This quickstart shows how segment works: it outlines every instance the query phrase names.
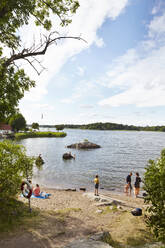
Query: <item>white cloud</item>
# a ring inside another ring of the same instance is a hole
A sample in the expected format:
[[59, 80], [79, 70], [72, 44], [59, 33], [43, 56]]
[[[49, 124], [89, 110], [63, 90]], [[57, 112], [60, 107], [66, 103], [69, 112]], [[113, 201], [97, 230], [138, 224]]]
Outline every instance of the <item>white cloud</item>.
[[157, 39], [160, 35], [163, 35], [164, 38], [165, 32], [165, 12], [162, 16], [158, 16], [154, 17], [154, 19], [150, 22], [149, 29], [149, 36], [152, 37], [156, 36]]
[[52, 105], [46, 104], [33, 104], [34, 108], [36, 108], [41, 109], [45, 111], [46, 110], [54, 110], [55, 109]]
[[165, 4], [164, 0], [157, 0], [155, 3], [155, 5], [152, 10], [152, 14], [155, 15], [164, 10]]
[[85, 71], [85, 67], [80, 67], [80, 65], [77, 69], [77, 75], [82, 76], [84, 76]]
[[[40, 100], [47, 92], [48, 83], [50, 82], [52, 77], [59, 72], [61, 68], [66, 62], [70, 58], [81, 52], [82, 50], [86, 49], [95, 43], [99, 46], [103, 46], [104, 43], [101, 37], [97, 38], [97, 30], [101, 27], [103, 23], [106, 18], [110, 18], [114, 20], [120, 15], [128, 3], [128, 0], [104, 0], [100, 1], [86, 0], [80, 0], [80, 7], [77, 12], [73, 17], [73, 21], [64, 32], [68, 35], [77, 36], [81, 35], [88, 43], [71, 39], [65, 40], [61, 42], [56, 46], [51, 46], [45, 56], [39, 59], [44, 59], [43, 65], [48, 69], [39, 77], [35, 74], [34, 70], [27, 65], [25, 68], [28, 74], [33, 79], [37, 82], [37, 87], [25, 95], [25, 99], [28, 99], [29, 101]], [[24, 28], [19, 32], [24, 39], [24, 43], [27, 47], [35, 38], [37, 44], [37, 40], [40, 40], [40, 33], [44, 30], [34, 27], [33, 22], [31, 22], [30, 26]], [[55, 19], [54, 24], [56, 24], [54, 27], [58, 24], [57, 19]], [[63, 30], [57, 30], [61, 33]]]
[[79, 100], [90, 98], [92, 97], [90, 96], [100, 97], [102, 96], [97, 86], [94, 82], [83, 80], [81, 80], [76, 86], [73, 90], [73, 93], [68, 97], [70, 98], [65, 98], [61, 100], [61, 103], [74, 103]]
[[[103, 106], [107, 105], [112, 106], [117, 106], [133, 104], [139, 107], [143, 107], [164, 106], [165, 104], [165, 80], [165, 44], [164, 46], [165, 39], [164, 33], [165, 31], [165, 14], [162, 15], [158, 17], [154, 17], [149, 26], [148, 27], [148, 40], [139, 44], [137, 48], [133, 49], [127, 51], [127, 53], [115, 60], [108, 71], [107, 70], [106, 77], [102, 77], [102, 85], [109, 88], [116, 87], [120, 88], [120, 93], [117, 94], [105, 99], [102, 99], [99, 103], [99, 105]], [[164, 42], [160, 44], [160, 40]], [[149, 43], [150, 47], [147, 47]], [[159, 39], [156, 38], [159, 36]]]
[[103, 47], [105, 44], [102, 38], [96, 37], [95, 42], [96, 46], [99, 47]]
[[90, 104], [84, 104], [80, 105], [80, 108], [86, 109], [90, 109], [94, 108], [94, 106]]

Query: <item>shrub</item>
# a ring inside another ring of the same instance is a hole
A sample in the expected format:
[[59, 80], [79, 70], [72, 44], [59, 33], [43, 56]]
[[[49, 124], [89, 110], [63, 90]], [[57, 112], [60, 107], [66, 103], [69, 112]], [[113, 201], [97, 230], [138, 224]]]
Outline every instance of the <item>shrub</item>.
[[6, 199], [14, 196], [19, 192], [22, 179], [26, 177], [32, 177], [33, 166], [34, 164], [35, 159], [32, 157], [28, 157], [25, 152], [25, 148], [23, 146], [12, 143], [14, 142], [6, 141], [2, 141], [4, 142], [0, 142], [0, 198], [2, 199]]
[[161, 153], [161, 157], [155, 161], [153, 160], [149, 160], [144, 177], [144, 188], [147, 194], [145, 198], [145, 202], [151, 205], [147, 208], [147, 212], [146, 221], [148, 225], [153, 231], [158, 240], [165, 242], [165, 149], [163, 149]]

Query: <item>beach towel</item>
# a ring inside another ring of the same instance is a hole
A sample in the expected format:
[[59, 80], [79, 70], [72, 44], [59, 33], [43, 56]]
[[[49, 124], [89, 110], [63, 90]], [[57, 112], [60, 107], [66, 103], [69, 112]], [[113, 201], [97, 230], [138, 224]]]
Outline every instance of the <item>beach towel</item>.
[[[51, 197], [51, 194], [43, 192], [40, 192], [42, 193], [38, 196], [34, 196], [36, 195], [32, 194], [31, 198], [35, 198], [44, 199], [48, 199], [49, 197], [50, 195]], [[25, 197], [22, 195], [21, 193], [21, 197]]]

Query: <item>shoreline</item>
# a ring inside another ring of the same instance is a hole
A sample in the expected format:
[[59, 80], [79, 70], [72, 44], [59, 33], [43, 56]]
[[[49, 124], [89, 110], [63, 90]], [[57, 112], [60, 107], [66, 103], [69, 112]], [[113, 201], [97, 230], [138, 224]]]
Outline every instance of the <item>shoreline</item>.
[[[41, 192], [42, 190], [42, 189], [47, 191], [51, 190], [52, 191], [59, 191], [72, 192], [89, 193], [94, 193], [94, 186], [92, 187], [80, 187], [82, 186], [76, 187], [65, 187], [57, 186], [59, 185], [52, 187], [54, 186], [46, 186], [43, 184], [39, 184], [40, 186]], [[127, 196], [125, 192], [124, 191], [124, 185], [123, 187], [123, 191], [118, 189], [108, 189], [110, 190], [103, 188], [99, 188], [99, 193], [102, 194], [109, 194], [121, 196]], [[143, 198], [142, 193], [143, 195], [144, 191], [141, 187], [139, 197], [136, 198]], [[134, 187], [132, 190], [131, 197], [134, 197]], [[35, 183], [33, 184], [36, 184], [35, 180], [34, 181]], [[86, 190], [81, 190], [84, 189]]]

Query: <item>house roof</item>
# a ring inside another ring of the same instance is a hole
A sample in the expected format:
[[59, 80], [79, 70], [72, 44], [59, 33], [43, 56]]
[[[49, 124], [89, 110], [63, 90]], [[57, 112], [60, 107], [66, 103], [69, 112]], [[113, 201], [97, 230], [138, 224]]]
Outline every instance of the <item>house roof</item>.
[[10, 125], [6, 124], [0, 123], [0, 130], [6, 130], [11, 131], [12, 129]]

